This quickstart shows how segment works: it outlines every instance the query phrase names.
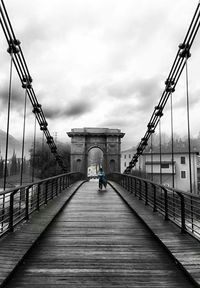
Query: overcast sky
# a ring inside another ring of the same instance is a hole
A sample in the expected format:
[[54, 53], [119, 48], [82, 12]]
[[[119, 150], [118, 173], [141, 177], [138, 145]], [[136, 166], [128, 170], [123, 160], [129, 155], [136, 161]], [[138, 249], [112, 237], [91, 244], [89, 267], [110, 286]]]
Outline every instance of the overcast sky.
[[[198, 2], [197, 0], [102, 0], [20, 0], [16, 1], [9, 0], [5, 2], [16, 36], [21, 42], [21, 46], [31, 74], [33, 79], [33, 86], [39, 102], [42, 106], [49, 125], [50, 134], [57, 132], [58, 140], [69, 140], [66, 132], [77, 127], [97, 127], [118, 128], [127, 134], [123, 140], [123, 147], [127, 148], [137, 144], [146, 131], [146, 126], [164, 88], [164, 84], [175, 57], [179, 44], [183, 41]], [[200, 93], [199, 75], [200, 71], [200, 33], [198, 33], [191, 50], [192, 56], [189, 61], [191, 120], [191, 132], [193, 136], [197, 135], [200, 129], [199, 121]], [[9, 69], [9, 55], [6, 51], [7, 45], [2, 31], [0, 29], [0, 103], [1, 107], [0, 122], [0, 129], [5, 130]], [[22, 134], [22, 127], [24, 92], [21, 87], [16, 73], [13, 74], [13, 82], [12, 107], [10, 133], [18, 139]], [[186, 134], [186, 110], [185, 73], [183, 75], [174, 94], [175, 132], [181, 135]], [[28, 107], [27, 134], [33, 134], [33, 117], [30, 105]], [[167, 105], [162, 122], [165, 131], [169, 131], [169, 110]]]

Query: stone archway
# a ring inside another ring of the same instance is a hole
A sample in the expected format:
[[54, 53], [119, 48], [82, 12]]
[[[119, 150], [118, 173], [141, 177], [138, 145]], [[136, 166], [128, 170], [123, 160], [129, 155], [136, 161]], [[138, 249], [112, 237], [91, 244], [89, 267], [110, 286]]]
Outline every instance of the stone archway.
[[71, 137], [71, 171], [73, 172], [77, 171], [77, 160], [79, 165], [79, 171], [85, 174], [87, 173], [87, 159], [89, 150], [95, 147], [97, 147], [103, 151], [104, 157], [104, 168], [106, 173], [115, 172], [120, 172], [120, 164], [121, 142], [121, 138], [123, 138], [125, 134], [119, 129], [99, 128], [75, 128], [70, 131], [72, 132], [67, 132], [68, 136]]
[[87, 175], [88, 177], [92, 177], [97, 176], [98, 172], [101, 166], [104, 170], [104, 154], [102, 150], [97, 146], [95, 144], [95, 146], [90, 148], [87, 154]]

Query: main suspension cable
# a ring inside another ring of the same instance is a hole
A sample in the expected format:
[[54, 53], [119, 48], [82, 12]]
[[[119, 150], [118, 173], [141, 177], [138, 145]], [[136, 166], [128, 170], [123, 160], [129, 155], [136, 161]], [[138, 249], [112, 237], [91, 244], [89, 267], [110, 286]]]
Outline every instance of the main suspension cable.
[[48, 126], [41, 104], [39, 104], [36, 96], [32, 86], [32, 79], [28, 69], [28, 67], [20, 45], [20, 41], [16, 37], [4, 3], [3, 0], [1, 0], [0, 5], [0, 22], [9, 47], [7, 52], [11, 53], [12, 50], [13, 62], [21, 82], [23, 88], [27, 90], [27, 94], [31, 103], [33, 107], [33, 112], [39, 124], [41, 132], [43, 131], [50, 149], [60, 167], [65, 171], [67, 170], [61, 157], [57, 151], [57, 147], [52, 136], [51, 135], [47, 127]]
[[191, 56], [190, 49], [192, 45], [200, 26], [200, 1], [198, 4], [186, 35], [183, 42], [178, 46], [178, 51], [169, 74], [165, 82], [165, 87], [158, 104], [154, 109], [149, 122], [147, 126], [147, 130], [144, 136], [137, 147], [136, 152], [133, 157], [129, 164], [123, 173], [130, 173], [132, 168], [135, 167], [136, 163], [138, 162], [138, 158], [142, 155], [144, 151], [146, 146], [148, 145], [148, 141], [151, 135], [155, 132], [155, 128], [156, 128], [163, 114], [164, 108], [170, 96], [175, 90], [176, 86], [186, 64], [185, 58], [189, 58]]

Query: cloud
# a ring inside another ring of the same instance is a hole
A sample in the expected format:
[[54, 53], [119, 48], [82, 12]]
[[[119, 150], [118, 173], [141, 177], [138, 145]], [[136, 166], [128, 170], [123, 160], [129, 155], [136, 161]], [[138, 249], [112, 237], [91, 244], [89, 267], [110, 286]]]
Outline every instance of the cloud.
[[[17, 82], [13, 82], [12, 84], [11, 91], [11, 109], [20, 113], [19, 111], [23, 111], [24, 103], [24, 91], [20, 86], [15, 83]], [[2, 109], [6, 110], [8, 106], [9, 91], [8, 84], [6, 84], [4, 83], [0, 89], [0, 97], [1, 109]]]
[[91, 106], [89, 102], [90, 101], [79, 101], [71, 103], [72, 104], [68, 106], [70, 107], [67, 107], [66, 112], [65, 110], [66, 115], [72, 117], [81, 116], [86, 113], [90, 111], [91, 111]]
[[47, 108], [46, 106], [44, 109], [44, 113], [47, 119], [54, 119], [58, 120], [60, 118], [73, 118], [82, 116], [86, 114], [91, 111], [92, 107], [91, 103], [89, 101], [85, 100], [79, 101], [81, 100], [75, 100], [70, 102], [64, 106], [60, 105], [61, 106], [56, 106], [52, 107], [52, 106]]
[[[136, 138], [144, 131], [155, 105], [157, 105], [164, 89], [164, 84], [174, 59], [179, 44], [183, 39], [193, 14], [196, 3], [189, 3], [185, 0], [169, 1], [125, 0], [103, 0], [99, 1], [87, 0], [72, 0], [46, 1], [36, 0], [32, 2], [23, 0], [17, 1], [6, 0], [6, 5], [16, 36], [22, 42], [21, 46], [32, 77], [34, 90], [46, 116], [49, 120], [49, 129], [62, 130], [85, 126], [106, 126], [120, 128], [127, 132], [126, 140]], [[6, 114], [8, 91], [8, 78], [9, 58], [6, 41], [2, 42], [3, 53], [0, 52], [1, 63], [0, 76], [0, 103], [2, 107], [2, 114]], [[198, 96], [200, 57], [197, 55], [200, 42], [196, 36], [190, 62], [195, 64], [191, 78], [196, 78], [196, 84], [190, 84], [190, 99], [191, 115], [199, 103]], [[19, 84], [13, 85], [12, 108], [22, 115], [24, 93]], [[182, 108], [185, 104], [185, 98], [182, 91], [175, 91], [174, 108]], [[178, 109], [177, 116], [183, 112]], [[197, 123], [199, 123], [197, 111], [196, 115]], [[69, 117], [70, 121], [62, 121]], [[2, 31], [1, 38], [5, 40]], [[184, 85], [179, 82], [179, 87]]]
[[100, 126], [105, 127], [103, 126], [108, 127], [114, 127], [112, 128], [120, 127], [121, 129], [127, 125], [130, 124], [130, 120], [129, 119], [127, 119], [131, 117], [126, 117], [126, 118], [122, 116], [116, 118], [115, 116], [112, 116], [108, 118], [103, 121], [102, 121]]
[[160, 98], [162, 90], [161, 88], [161, 84], [160, 77], [155, 77], [157, 78], [147, 79], [140, 79], [132, 81], [126, 81], [114, 83], [107, 87], [107, 91], [108, 95], [112, 97], [127, 103], [128, 102], [127, 108], [139, 111], [147, 111], [156, 105]]
[[[186, 109], [187, 102], [186, 95], [186, 91], [185, 91], [181, 89], [181, 91], [178, 91], [176, 95], [176, 92], [173, 93], [173, 99], [174, 97], [173, 104], [173, 108], [176, 109]], [[200, 96], [199, 98], [200, 93], [200, 89], [196, 89], [198, 90], [190, 91], [189, 92], [189, 108], [192, 109], [196, 107], [196, 106], [200, 104]], [[169, 110], [170, 109], [168, 105], [167, 110]]]

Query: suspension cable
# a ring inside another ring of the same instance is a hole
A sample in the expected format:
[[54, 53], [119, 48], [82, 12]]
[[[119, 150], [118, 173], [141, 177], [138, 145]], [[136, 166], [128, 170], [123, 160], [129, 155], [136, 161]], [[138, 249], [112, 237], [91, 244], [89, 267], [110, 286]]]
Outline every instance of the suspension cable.
[[200, 23], [200, 3], [199, 1], [193, 17], [190, 25], [183, 42], [178, 46], [178, 50], [176, 56], [169, 74], [165, 82], [165, 87], [158, 104], [154, 109], [153, 113], [147, 126], [147, 130], [144, 136], [141, 140], [133, 157], [129, 164], [123, 173], [130, 173], [132, 168], [135, 166], [138, 161], [138, 159], [142, 154], [144, 150], [148, 143], [149, 138], [157, 126], [160, 120], [160, 114], [162, 113], [165, 106], [171, 93], [175, 91], [176, 86], [186, 64], [186, 61], [184, 61], [184, 58], [188, 58], [191, 56], [190, 49], [196, 36], [199, 29]]
[[172, 188], [176, 187], [175, 186], [175, 185], [174, 172], [175, 174], [174, 167], [174, 138], [173, 123], [173, 103], [172, 92], [170, 95], [170, 102], [171, 118], [171, 153], [172, 161], [171, 159], [172, 164], [171, 162], [172, 168]]
[[153, 178], [153, 171], [154, 173], [153, 168], [153, 133], [151, 136], [151, 180], [153, 181], [154, 176]]
[[32, 162], [33, 160], [32, 165], [32, 182], [34, 182], [34, 178], [35, 174], [34, 173], [35, 159], [36, 145], [36, 117], [35, 115], [34, 126], [34, 134], [33, 149], [33, 158]]
[[161, 119], [159, 122], [159, 155], [160, 169], [160, 184], [162, 184], [162, 142], [161, 127]]
[[186, 91], [187, 107], [187, 120], [188, 136], [188, 145], [189, 161], [189, 173], [190, 189], [191, 194], [193, 190], [192, 183], [192, 179], [191, 162], [191, 144], [190, 127], [190, 118], [189, 101], [189, 88], [188, 71], [188, 62], [187, 64], [188, 60], [186, 56], [185, 63], [186, 61]]
[[4, 190], [6, 189], [7, 171], [8, 152], [9, 141], [9, 137], [10, 119], [11, 102], [12, 86], [12, 79], [13, 61], [13, 54], [11, 51], [10, 70], [9, 84], [8, 99], [8, 103], [7, 120], [7, 126], [6, 143], [5, 161], [4, 170]]
[[33, 112], [35, 113], [35, 117], [38, 122], [40, 126], [40, 130], [44, 133], [45, 137], [46, 137], [47, 143], [51, 151], [60, 167], [65, 171], [67, 170], [61, 157], [57, 151], [57, 147], [52, 136], [51, 135], [47, 127], [48, 126], [41, 104], [39, 104], [32, 86], [32, 79], [29, 72], [27, 64], [20, 45], [20, 41], [16, 37], [13, 29], [3, 0], [1, 0], [0, 5], [0, 22], [9, 47], [9, 51], [13, 51], [13, 62], [21, 82], [23, 88], [27, 90], [27, 94], [31, 103], [33, 107]]
[[23, 176], [24, 160], [24, 152], [25, 140], [25, 136], [26, 120], [26, 114], [27, 98], [27, 89], [25, 90], [24, 101], [24, 114], [23, 129], [22, 147], [21, 165], [20, 181], [20, 187], [22, 184], [23, 180]]

